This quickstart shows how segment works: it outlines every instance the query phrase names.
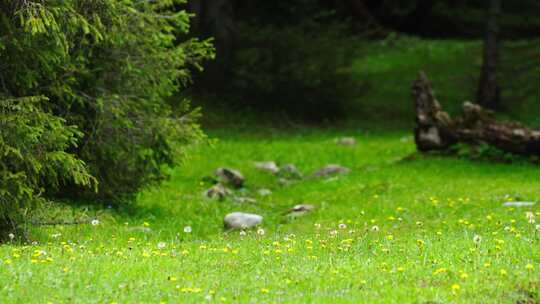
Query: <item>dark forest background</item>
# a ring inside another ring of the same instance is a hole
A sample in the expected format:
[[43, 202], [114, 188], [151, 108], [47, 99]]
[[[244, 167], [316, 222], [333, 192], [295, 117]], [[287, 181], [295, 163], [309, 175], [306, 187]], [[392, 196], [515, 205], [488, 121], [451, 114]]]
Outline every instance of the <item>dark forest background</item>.
[[[358, 0], [335, 1], [297, 0], [291, 1], [191, 0], [186, 8], [196, 15], [192, 29], [199, 37], [213, 37], [217, 53], [216, 60], [207, 63], [205, 72], [197, 76], [194, 91], [201, 103], [236, 111], [252, 110], [265, 113], [280, 113], [296, 119], [315, 121], [367, 115], [365, 109], [379, 108], [385, 112], [385, 102], [390, 113], [395, 105], [384, 100], [384, 95], [374, 101], [369, 91], [385, 85], [375, 82], [368, 71], [351, 68], [358, 59], [394, 50], [412, 53], [408, 49], [433, 41], [454, 41], [447, 49], [449, 59], [455, 47], [461, 44], [466, 50], [469, 59], [457, 73], [469, 78], [461, 89], [469, 92], [463, 96], [504, 113], [511, 113], [516, 102], [536, 94], [535, 74], [539, 59], [537, 38], [540, 32], [540, 2], [527, 0], [513, 1], [460, 0], [456, 1], [433, 0], [401, 1], [380, 1]], [[495, 66], [491, 70], [498, 83], [491, 96], [481, 96], [480, 87], [482, 64], [482, 44], [494, 32], [496, 40], [487, 47]], [[403, 75], [401, 87], [405, 92], [414, 74]], [[417, 66], [418, 69], [429, 69], [429, 63]], [[423, 57], [424, 53], [419, 50], [413, 56]], [[385, 48], [376, 48], [384, 43]], [[406, 55], [401, 60], [408, 60]], [[386, 75], [391, 78], [397, 75]]]

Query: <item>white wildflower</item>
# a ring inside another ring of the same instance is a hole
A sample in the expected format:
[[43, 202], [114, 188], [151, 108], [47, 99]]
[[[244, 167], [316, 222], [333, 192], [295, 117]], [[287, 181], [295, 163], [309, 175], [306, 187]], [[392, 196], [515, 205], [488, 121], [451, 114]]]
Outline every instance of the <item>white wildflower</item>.
[[246, 234], [247, 234], [245, 230], [241, 230], [239, 233], [240, 236], [246, 236]]
[[260, 227], [257, 231], [257, 234], [262, 236], [263, 235], [265, 234], [265, 230], [261, 228]]
[[94, 226], [96, 226], [100, 224], [100, 223], [98, 219], [95, 219], [91, 221], [91, 225]]
[[473, 242], [477, 245], [479, 245], [480, 244], [482, 240], [481, 236], [477, 235], [474, 235], [473, 240]]
[[186, 233], [191, 233], [192, 231], [192, 227], [190, 226], [185, 226], [183, 230], [185, 234]]
[[15, 235], [13, 233], [9, 233], [8, 236], [12, 241], [15, 237]]
[[340, 223], [338, 227], [340, 228], [338, 229], [346, 229], [347, 228], [346, 224], [342, 223], [341, 224]]
[[157, 248], [159, 249], [163, 249], [168, 245], [164, 242], [160, 242], [157, 244]]
[[378, 226], [377, 225], [373, 225], [375, 226], [372, 226], [371, 231], [376, 232], [378, 232], [380, 230]]

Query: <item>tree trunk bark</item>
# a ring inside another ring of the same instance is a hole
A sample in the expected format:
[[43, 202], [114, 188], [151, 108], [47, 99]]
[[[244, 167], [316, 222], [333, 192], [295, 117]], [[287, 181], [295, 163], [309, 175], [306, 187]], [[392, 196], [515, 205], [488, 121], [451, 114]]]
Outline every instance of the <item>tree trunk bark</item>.
[[200, 81], [218, 88], [222, 86], [227, 78], [230, 67], [235, 45], [236, 34], [235, 29], [235, 19], [234, 12], [235, 0], [190, 0], [187, 5], [188, 11], [195, 14], [195, 18], [192, 22], [193, 32], [200, 37], [214, 37], [213, 43], [216, 49], [216, 59], [205, 64], [205, 72], [201, 77]]
[[477, 102], [486, 107], [492, 109], [500, 108], [500, 88], [497, 79], [497, 68], [499, 56], [499, 40], [498, 42], [499, 31], [498, 18], [501, 12], [501, 0], [490, 0], [488, 13], [486, 34], [485, 34], [483, 50], [483, 61], [478, 90]]
[[436, 150], [445, 150], [457, 143], [463, 143], [475, 145], [487, 144], [504, 151], [516, 154], [540, 156], [540, 130], [526, 127], [516, 122], [502, 122], [495, 119], [492, 112], [484, 109], [479, 105], [464, 101], [462, 108], [462, 116], [452, 119], [442, 108], [435, 96], [430, 82], [426, 75], [422, 72], [417, 80], [413, 83], [412, 94], [415, 103], [416, 117], [415, 140], [418, 151], [424, 152]]

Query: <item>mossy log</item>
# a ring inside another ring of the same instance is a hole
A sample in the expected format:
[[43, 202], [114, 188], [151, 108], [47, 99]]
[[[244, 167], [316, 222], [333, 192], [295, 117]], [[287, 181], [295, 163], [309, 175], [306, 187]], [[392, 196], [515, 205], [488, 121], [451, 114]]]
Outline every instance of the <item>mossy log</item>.
[[443, 110], [434, 93], [430, 82], [425, 73], [421, 72], [418, 79], [414, 81], [412, 88], [412, 95], [414, 100], [416, 113], [415, 142], [418, 150], [423, 152], [449, 149], [453, 144], [462, 143], [474, 145], [487, 144], [507, 152], [524, 155], [535, 155], [540, 156], [540, 130], [527, 127], [517, 122], [509, 122], [499, 121], [495, 119], [492, 112], [470, 102], [464, 102], [462, 106], [462, 115], [453, 119]]

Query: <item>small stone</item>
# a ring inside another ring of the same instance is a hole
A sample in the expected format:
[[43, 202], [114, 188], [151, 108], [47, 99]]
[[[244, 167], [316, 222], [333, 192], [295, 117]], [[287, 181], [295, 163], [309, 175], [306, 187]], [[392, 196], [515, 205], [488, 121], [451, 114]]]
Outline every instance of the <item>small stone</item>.
[[314, 205], [308, 204], [300, 204], [296, 205], [287, 212], [287, 215], [291, 217], [297, 217], [302, 216], [309, 212], [313, 211], [316, 207]]
[[293, 181], [290, 180], [286, 178], [279, 178], [278, 180], [278, 184], [281, 186], [286, 187], [284, 186], [289, 186], [293, 184]]
[[234, 201], [237, 203], [242, 204], [254, 204], [258, 202], [254, 199], [249, 197], [234, 197]]
[[272, 194], [272, 191], [268, 189], [262, 188], [263, 189], [259, 189], [257, 192], [259, 196], [268, 196]]
[[225, 183], [230, 185], [236, 188], [240, 188], [242, 187], [245, 180], [242, 174], [238, 171], [233, 169], [223, 168], [219, 168], [217, 169], [216, 169], [215, 173], [218, 177], [222, 183]]
[[535, 202], [506, 202], [502, 204], [504, 205], [502, 206], [507, 207], [528, 207], [533, 206], [537, 203]]
[[296, 179], [300, 179], [302, 178], [302, 174], [294, 164], [286, 164], [281, 167], [281, 176], [285, 178]]
[[224, 224], [226, 228], [231, 229], [247, 229], [255, 227], [261, 224], [263, 220], [262, 216], [254, 214], [239, 212], [228, 213], [224, 218]]
[[218, 183], [206, 191], [205, 192], [205, 197], [213, 199], [216, 198], [220, 200], [222, 200], [231, 194], [231, 191], [224, 186], [222, 184]]
[[335, 142], [340, 145], [345, 145], [349, 146], [356, 145], [357, 143], [356, 139], [352, 137], [345, 137], [337, 139], [336, 138]]
[[255, 166], [257, 169], [269, 172], [273, 174], [275, 174], [279, 173], [280, 169], [274, 161], [264, 161], [262, 162], [257, 162], [256, 161]]
[[148, 227], [138, 226], [134, 226], [136, 227], [131, 227], [127, 230], [134, 232], [139, 232], [148, 233], [152, 232], [152, 229]]
[[339, 165], [334, 164], [330, 164], [320, 169], [314, 173], [313, 174], [314, 177], [325, 177], [331, 175], [342, 174], [346, 174], [350, 172], [350, 169], [347, 168]]

